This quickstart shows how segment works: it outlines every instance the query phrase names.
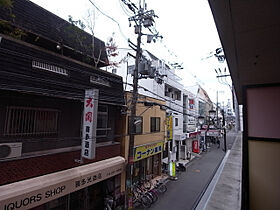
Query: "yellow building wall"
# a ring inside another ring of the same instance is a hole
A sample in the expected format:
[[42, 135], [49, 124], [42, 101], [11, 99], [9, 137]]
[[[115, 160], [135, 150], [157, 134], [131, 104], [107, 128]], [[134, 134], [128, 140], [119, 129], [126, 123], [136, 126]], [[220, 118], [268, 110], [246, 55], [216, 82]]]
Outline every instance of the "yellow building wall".
[[[160, 141], [164, 141], [166, 136], [166, 111], [160, 108], [160, 106], [154, 106], [150, 107], [146, 106], [142, 103], [137, 103], [136, 110], [136, 115], [138, 116], [143, 116], [143, 120], [142, 127], [143, 125], [142, 134], [136, 135], [135, 134], [134, 147], [142, 145]], [[155, 132], [151, 133], [150, 128], [150, 118], [153, 117], [160, 117], [160, 132]], [[164, 105], [167, 103], [165, 101], [156, 99], [149, 97], [141, 95], [139, 95], [138, 100], [138, 102], [145, 102], [143, 101], [153, 102]], [[125, 146], [125, 157], [127, 161], [128, 155], [129, 139], [129, 135], [126, 135], [123, 142]], [[126, 118], [125, 127], [126, 134], [128, 134], [128, 119], [129, 113]], [[130, 92], [126, 93], [127, 101], [130, 101], [131, 95], [132, 95]], [[128, 107], [130, 107], [130, 103], [127, 103]]]
[[[150, 107], [145, 105], [140, 102], [154, 102], [158, 104], [165, 105], [166, 103], [165, 101], [152, 98], [147, 96], [139, 95], [138, 98], [138, 102], [136, 108], [136, 116], [142, 116], [143, 121], [142, 126], [142, 134], [135, 135], [134, 143], [134, 147], [147, 144], [163, 141], [165, 141], [166, 135], [166, 111], [162, 109], [158, 105]], [[128, 159], [129, 143], [128, 126], [129, 128], [128, 119], [129, 115], [130, 117], [130, 112], [129, 108], [128, 108], [127, 115], [123, 124], [126, 127], [122, 130], [126, 132], [123, 136], [122, 145], [122, 153], [127, 161]], [[150, 128], [150, 117], [160, 117], [160, 132], [155, 132], [151, 133]], [[126, 172], [123, 172], [121, 178], [121, 191], [123, 192], [125, 189], [125, 182]], [[125, 96], [126, 97], [127, 105], [128, 107], [131, 107], [131, 101], [132, 93], [127, 92]]]

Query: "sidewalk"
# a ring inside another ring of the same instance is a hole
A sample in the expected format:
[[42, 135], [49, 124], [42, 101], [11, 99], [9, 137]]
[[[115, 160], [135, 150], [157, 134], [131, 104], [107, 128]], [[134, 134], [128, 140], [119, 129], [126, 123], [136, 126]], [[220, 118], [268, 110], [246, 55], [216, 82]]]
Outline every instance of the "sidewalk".
[[242, 149], [241, 133], [239, 133], [232, 147], [228, 152], [227, 156], [225, 156], [224, 161], [221, 165], [218, 170], [201, 200], [196, 209], [200, 210], [204, 209], [209, 210], [225, 209], [230, 210], [239, 210], [241, 207], [241, 179], [242, 161], [241, 156], [242, 158]]

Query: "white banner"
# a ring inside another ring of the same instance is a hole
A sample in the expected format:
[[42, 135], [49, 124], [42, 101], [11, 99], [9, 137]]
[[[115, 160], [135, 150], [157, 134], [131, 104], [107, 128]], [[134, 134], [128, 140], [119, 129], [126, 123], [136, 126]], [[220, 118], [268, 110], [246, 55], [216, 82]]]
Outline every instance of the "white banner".
[[83, 158], [92, 159], [96, 158], [95, 157], [96, 143], [96, 132], [97, 122], [98, 102], [99, 90], [95, 89], [87, 89], [89, 90], [85, 90], [84, 109], [83, 118], [83, 126], [82, 145], [82, 149], [81, 154]]

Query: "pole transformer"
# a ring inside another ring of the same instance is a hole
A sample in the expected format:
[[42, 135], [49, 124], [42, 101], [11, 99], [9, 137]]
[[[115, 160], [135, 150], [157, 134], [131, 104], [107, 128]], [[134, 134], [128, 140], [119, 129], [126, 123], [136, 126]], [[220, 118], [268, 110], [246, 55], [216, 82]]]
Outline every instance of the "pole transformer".
[[161, 37], [157, 34], [151, 34], [153, 35], [142, 33], [143, 26], [145, 28], [153, 27], [154, 20], [153, 18], [158, 16], [155, 15], [153, 10], [146, 10], [146, 5], [144, 0], [143, 3], [143, 8], [141, 5], [141, 0], [139, 2], [139, 7], [137, 8], [133, 3], [128, 0], [122, 0], [135, 15], [129, 18], [129, 22], [134, 22], [135, 32], [137, 35], [137, 44], [135, 45], [129, 41], [129, 45], [132, 49], [136, 51], [134, 72], [133, 75], [133, 88], [131, 101], [130, 108], [129, 129], [129, 138], [128, 155], [128, 159], [126, 175], [126, 187], [127, 197], [126, 201], [128, 210], [133, 208], [132, 201], [132, 187], [133, 175], [134, 153], [134, 146], [136, 126], [136, 115], [138, 95], [138, 80], [142, 78], [139, 73], [141, 73], [139, 70], [139, 64], [142, 58], [141, 40], [142, 34], [153, 38]]

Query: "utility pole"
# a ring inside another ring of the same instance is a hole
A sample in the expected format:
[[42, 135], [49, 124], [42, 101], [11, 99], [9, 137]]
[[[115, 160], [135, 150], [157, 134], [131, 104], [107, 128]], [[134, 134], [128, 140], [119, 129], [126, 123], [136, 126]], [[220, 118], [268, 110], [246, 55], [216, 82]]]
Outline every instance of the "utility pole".
[[226, 137], [226, 131], [225, 118], [224, 107], [222, 110], [223, 123], [224, 135], [223, 133], [224, 137], [224, 151], [227, 152], [227, 148]]
[[142, 35], [146, 35], [148, 38], [147, 42], [150, 43], [152, 39], [159, 37], [158, 34], [146, 34], [142, 33], [143, 27], [148, 28], [152, 26], [154, 21], [153, 18], [156, 17], [153, 10], [146, 10], [145, 0], [143, 2], [143, 8], [142, 5], [142, 0], [139, 1], [139, 8], [133, 3], [129, 0], [122, 0], [123, 3], [128, 6], [128, 7], [135, 15], [129, 18], [129, 22], [134, 22], [135, 32], [137, 35], [137, 44], [135, 45], [129, 40], [129, 46], [136, 51], [135, 62], [135, 67], [133, 77], [133, 87], [132, 98], [130, 106], [131, 108], [129, 126], [129, 144], [128, 159], [126, 175], [126, 187], [127, 187], [126, 191], [127, 195], [126, 199], [127, 209], [133, 209], [132, 198], [132, 190], [134, 155], [135, 126], [135, 122], [137, 104], [138, 96], [138, 80], [142, 78], [138, 76], [140, 72], [139, 69], [139, 64], [142, 58], [141, 39]]
[[[141, 38], [142, 34], [141, 33], [142, 29], [142, 25], [141, 18], [138, 23], [136, 21], [136, 26], [138, 27], [139, 31], [138, 30], [137, 45], [135, 63], [135, 67], [133, 81], [133, 89], [131, 105], [131, 111], [129, 125], [129, 132], [130, 130], [129, 139], [129, 149], [128, 154], [127, 175], [127, 180], [126, 185], [127, 183], [127, 188], [128, 198], [127, 196], [128, 202], [128, 209], [132, 209], [133, 208], [132, 203], [132, 186], [133, 174], [134, 154], [134, 144], [135, 134], [134, 136], [135, 128], [134, 130], [135, 126], [134, 124], [136, 115], [136, 108], [138, 97], [138, 77], [139, 73], [138, 72], [139, 62], [141, 55]], [[138, 15], [141, 15], [141, 6]]]
[[219, 124], [218, 113], [219, 109], [218, 100], [218, 90], [217, 92], [217, 96], [216, 109], [216, 114], [217, 124], [219, 127], [220, 122]]
[[[240, 117], [239, 108], [238, 104], [235, 90], [233, 84], [232, 86], [230, 85], [226, 82], [227, 83], [221, 82], [219, 80], [219, 78], [225, 78], [230, 76], [230, 74], [219, 74], [217, 70], [215, 68], [215, 71], [217, 74], [218, 81], [222, 84], [227, 85], [228, 85], [232, 93], [233, 106], [235, 114], [235, 120], [236, 126], [235, 128], [237, 132], [240, 130]], [[219, 68], [219, 72], [221, 73], [221, 71]]]

